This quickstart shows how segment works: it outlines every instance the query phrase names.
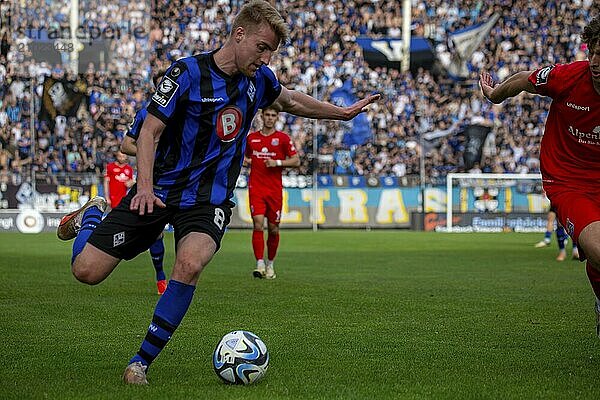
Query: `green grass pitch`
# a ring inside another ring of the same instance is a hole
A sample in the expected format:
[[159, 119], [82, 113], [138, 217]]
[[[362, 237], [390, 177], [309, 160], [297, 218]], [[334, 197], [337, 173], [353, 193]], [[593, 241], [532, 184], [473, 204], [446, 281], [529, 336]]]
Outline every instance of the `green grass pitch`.
[[[575, 261], [555, 262], [556, 248], [534, 249], [541, 234], [442, 234], [399, 231], [283, 231], [274, 281], [252, 279], [251, 231], [228, 231], [221, 249], [200, 278], [193, 303], [178, 331], [148, 372], [150, 387], [127, 387], [119, 378], [129, 358], [136, 352], [148, 326], [157, 297], [148, 253], [122, 265], [104, 282], [94, 288], [76, 282], [69, 272], [70, 244], [58, 241], [53, 234], [28, 235], [0, 233], [0, 338], [0, 399], [21, 399], [383, 399], [597, 399], [600, 365], [600, 341], [595, 335], [593, 299], [583, 264]], [[269, 348], [271, 360], [266, 378], [251, 387], [223, 385], [212, 370], [211, 354], [221, 335], [240, 328], [259, 334]], [[173, 237], [167, 234], [167, 272], [173, 262]]]

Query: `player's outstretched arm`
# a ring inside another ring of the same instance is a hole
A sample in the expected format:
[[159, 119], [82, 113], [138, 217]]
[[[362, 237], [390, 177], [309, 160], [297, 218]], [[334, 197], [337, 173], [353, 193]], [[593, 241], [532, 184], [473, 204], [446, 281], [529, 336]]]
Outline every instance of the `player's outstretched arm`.
[[508, 98], [513, 97], [524, 91], [534, 94], [537, 93], [533, 84], [528, 79], [533, 71], [521, 71], [509, 77], [501, 83], [495, 83], [489, 73], [484, 70], [480, 75], [479, 85], [484, 96], [493, 103], [499, 104]]
[[366, 107], [380, 98], [380, 94], [371, 95], [358, 101], [347, 107], [340, 107], [330, 103], [318, 100], [308, 95], [295, 90], [290, 90], [282, 86], [282, 90], [279, 96], [273, 105], [277, 110], [308, 118], [340, 120], [350, 120], [362, 112], [366, 111]]
[[131, 201], [130, 208], [133, 211], [138, 211], [139, 215], [143, 215], [147, 212], [152, 214], [154, 206], [165, 207], [165, 205], [159, 198], [154, 195], [153, 186], [154, 143], [158, 141], [166, 125], [160, 119], [149, 113], [145, 120], [140, 132], [137, 142], [137, 161], [138, 169], [137, 192]]

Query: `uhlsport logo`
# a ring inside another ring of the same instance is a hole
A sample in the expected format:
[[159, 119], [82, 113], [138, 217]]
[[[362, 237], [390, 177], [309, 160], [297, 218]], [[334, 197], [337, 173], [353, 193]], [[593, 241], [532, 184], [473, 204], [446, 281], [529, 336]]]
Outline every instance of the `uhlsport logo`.
[[250, 82], [247, 94], [250, 100], [250, 102], [253, 102], [255, 97], [256, 91], [256, 89], [253, 83], [251, 82]]
[[571, 108], [580, 111], [591, 111], [591, 110], [590, 106], [583, 106], [575, 104], [570, 102], [566, 102], [566, 105]]
[[216, 132], [218, 137], [224, 142], [230, 142], [234, 140], [240, 131], [242, 126], [243, 118], [241, 110], [235, 106], [227, 106], [220, 111], [217, 116], [217, 123]]

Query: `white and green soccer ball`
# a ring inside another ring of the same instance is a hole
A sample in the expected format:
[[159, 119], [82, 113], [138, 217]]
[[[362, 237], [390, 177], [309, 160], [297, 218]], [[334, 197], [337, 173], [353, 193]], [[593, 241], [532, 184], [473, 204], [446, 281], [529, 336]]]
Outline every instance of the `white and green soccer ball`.
[[213, 354], [213, 366], [216, 373], [221, 379], [227, 383], [234, 384], [250, 384], [260, 379], [265, 375], [269, 362], [269, 354], [266, 346], [262, 340], [256, 335], [247, 331], [239, 330], [225, 334], [216, 347]]

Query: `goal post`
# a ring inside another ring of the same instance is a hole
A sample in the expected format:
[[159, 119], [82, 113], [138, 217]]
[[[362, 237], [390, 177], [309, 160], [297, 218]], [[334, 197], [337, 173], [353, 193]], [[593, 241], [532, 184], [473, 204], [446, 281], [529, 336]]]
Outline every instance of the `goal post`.
[[[454, 188], [458, 183], [459, 187], [476, 188], [487, 188], [495, 188], [493, 189], [512, 187], [518, 186], [519, 184], [530, 186], [539, 192], [541, 191], [541, 174], [508, 174], [486, 173], [451, 173], [447, 175], [446, 188], [446, 232], [453, 232], [453, 215], [455, 206], [454, 197]], [[527, 181], [531, 183], [528, 185]]]

